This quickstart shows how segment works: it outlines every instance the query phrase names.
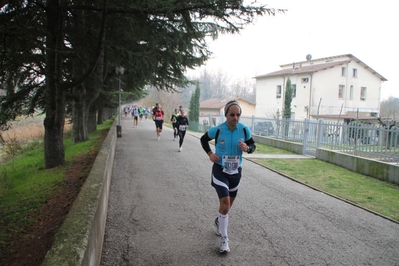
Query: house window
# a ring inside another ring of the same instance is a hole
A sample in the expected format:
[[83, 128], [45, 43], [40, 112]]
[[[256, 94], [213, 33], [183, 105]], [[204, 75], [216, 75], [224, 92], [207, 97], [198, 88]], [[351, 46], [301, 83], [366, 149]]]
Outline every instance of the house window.
[[361, 87], [361, 91], [360, 98], [361, 101], [365, 101], [366, 99], [366, 87]]
[[281, 98], [282, 88], [282, 86], [281, 85], [277, 85], [276, 90], [276, 98]]
[[353, 77], [356, 78], [357, 78], [357, 69], [354, 68], [353, 71]]
[[341, 76], [345, 77], [346, 75], [346, 67], [342, 67], [341, 70]]
[[350, 87], [350, 100], [353, 100], [353, 91], [354, 89], [352, 84]]
[[302, 78], [301, 82], [302, 80], [302, 83], [308, 83], [309, 82], [309, 78]]
[[292, 90], [292, 94], [293, 98], [296, 97], [296, 84], [292, 84], [291, 86]]
[[344, 92], [344, 87], [346, 86], [342, 85], [339, 85], [338, 98], [341, 99], [343, 98]]

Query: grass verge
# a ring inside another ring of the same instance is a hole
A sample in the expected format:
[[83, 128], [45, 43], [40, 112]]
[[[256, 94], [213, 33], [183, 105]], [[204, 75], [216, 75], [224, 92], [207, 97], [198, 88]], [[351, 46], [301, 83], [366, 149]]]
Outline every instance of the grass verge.
[[[371, 177], [359, 174], [338, 166], [315, 159], [250, 159], [261, 165], [290, 177], [303, 183], [320, 190], [353, 203], [399, 222], [399, 185], [393, 184], [375, 179]], [[257, 144], [257, 148], [256, 153], [273, 154], [292, 154], [292, 153], [261, 144]]]
[[2, 254], [14, 240], [18, 239], [24, 234], [24, 230], [35, 221], [32, 214], [36, 212], [51, 198], [58, 187], [64, 182], [66, 173], [72, 164], [84, 156], [99, 150], [106, 135], [113, 122], [113, 118], [97, 126], [97, 131], [90, 134], [88, 141], [79, 143], [73, 143], [69, 134], [65, 134], [64, 146], [66, 165], [51, 169], [44, 169], [44, 152], [43, 145], [36, 145], [36, 149], [23, 150], [9, 161], [1, 165], [0, 170], [0, 259]]

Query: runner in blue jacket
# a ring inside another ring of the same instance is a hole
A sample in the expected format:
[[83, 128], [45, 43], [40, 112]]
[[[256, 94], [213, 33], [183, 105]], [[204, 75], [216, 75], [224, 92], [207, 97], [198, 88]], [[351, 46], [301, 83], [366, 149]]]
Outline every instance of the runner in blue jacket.
[[[239, 122], [241, 114], [241, 108], [238, 102], [234, 101], [230, 101], [225, 105], [224, 112], [227, 121], [209, 129], [200, 139], [202, 147], [209, 157], [210, 161], [214, 163], [212, 169], [212, 179], [211, 184], [215, 189], [219, 198], [219, 212], [214, 222], [216, 229], [216, 234], [221, 236], [221, 243], [219, 251], [221, 253], [229, 252], [229, 242], [227, 230], [228, 226], [228, 213], [236, 197], [241, 178], [242, 164], [242, 156], [243, 152], [253, 153], [256, 148], [255, 143], [251, 136], [251, 132], [249, 127]], [[208, 141], [215, 139], [215, 152], [212, 151]]]

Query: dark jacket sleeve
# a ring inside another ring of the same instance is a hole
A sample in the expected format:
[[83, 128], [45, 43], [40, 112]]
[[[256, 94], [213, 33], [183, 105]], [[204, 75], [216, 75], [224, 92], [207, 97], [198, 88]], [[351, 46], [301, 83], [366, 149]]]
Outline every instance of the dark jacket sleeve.
[[252, 138], [252, 137], [244, 142], [247, 144], [248, 148], [248, 154], [249, 154], [253, 153], [256, 149], [256, 145], [253, 139]]
[[209, 141], [212, 140], [208, 135], [207, 132], [200, 138], [201, 145], [204, 150], [207, 154], [211, 151], [212, 151], [209, 144]]

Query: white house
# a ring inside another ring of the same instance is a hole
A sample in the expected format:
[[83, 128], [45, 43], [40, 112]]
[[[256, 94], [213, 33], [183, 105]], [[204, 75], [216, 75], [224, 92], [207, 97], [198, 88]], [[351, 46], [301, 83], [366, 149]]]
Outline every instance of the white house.
[[291, 106], [291, 118], [296, 119], [302, 119], [307, 118], [314, 119], [321, 118], [325, 120], [338, 121], [342, 122], [352, 119], [365, 120], [374, 119], [379, 115], [381, 88], [381, 82], [388, 80], [354, 56], [350, 54], [341, 55], [312, 60], [310, 55], [306, 56], [309, 60], [292, 64], [281, 65], [281, 70], [255, 77], [256, 81], [256, 116], [271, 116], [281, 115], [284, 107], [284, 102], [286, 82], [290, 78], [293, 90], [293, 98]]

